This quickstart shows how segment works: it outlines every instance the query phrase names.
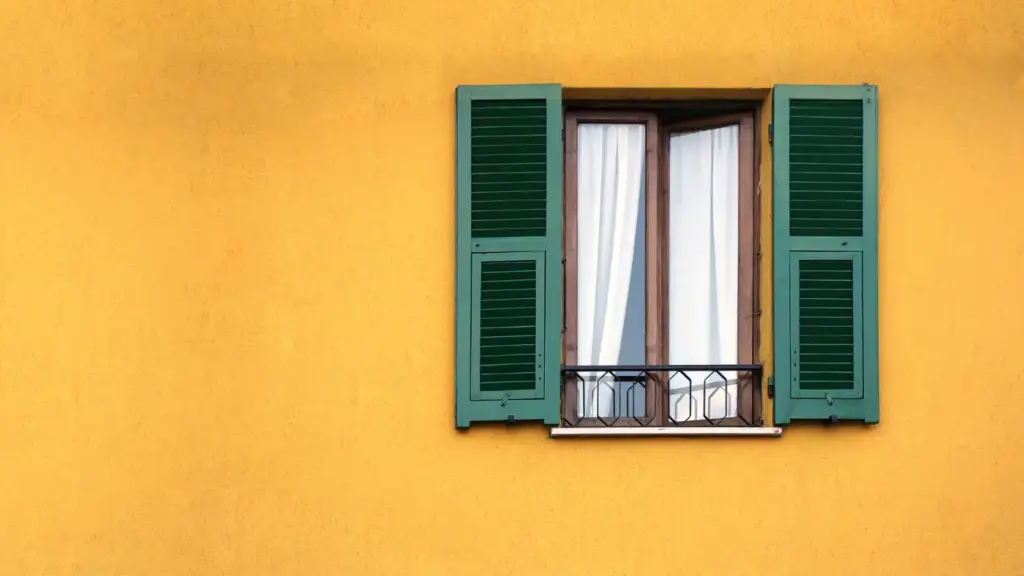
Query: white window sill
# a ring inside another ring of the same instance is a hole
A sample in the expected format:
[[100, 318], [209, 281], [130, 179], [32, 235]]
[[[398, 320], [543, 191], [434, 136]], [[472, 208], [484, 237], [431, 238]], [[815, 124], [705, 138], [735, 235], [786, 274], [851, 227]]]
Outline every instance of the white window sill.
[[551, 438], [610, 437], [782, 437], [782, 427], [724, 427], [720, 428], [708, 427], [583, 427], [577, 428], [557, 427], [551, 429], [550, 434]]

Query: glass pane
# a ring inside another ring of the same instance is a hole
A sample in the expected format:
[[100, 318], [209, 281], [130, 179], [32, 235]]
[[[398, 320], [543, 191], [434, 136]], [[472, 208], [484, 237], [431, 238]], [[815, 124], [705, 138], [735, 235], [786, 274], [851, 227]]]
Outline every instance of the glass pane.
[[[577, 333], [578, 365], [643, 365], [645, 358], [645, 208], [645, 126], [641, 124], [580, 124], [578, 130], [578, 253]], [[636, 372], [580, 374], [578, 416], [585, 417], [643, 416], [644, 412], [644, 387], [635, 382]]]
[[[669, 148], [669, 333], [669, 363], [690, 365], [733, 364], [738, 363], [738, 275], [739, 257], [738, 176], [738, 126], [732, 126], [671, 136]], [[686, 373], [689, 379], [677, 375], [670, 380], [669, 416], [678, 421], [735, 416], [737, 412], [736, 372], [695, 371]]]

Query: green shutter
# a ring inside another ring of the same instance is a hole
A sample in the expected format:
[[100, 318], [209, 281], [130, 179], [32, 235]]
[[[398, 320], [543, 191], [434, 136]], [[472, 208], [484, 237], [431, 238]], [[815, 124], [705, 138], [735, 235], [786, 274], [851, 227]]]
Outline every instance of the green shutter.
[[455, 357], [456, 427], [465, 428], [473, 422], [500, 421], [542, 421], [552, 426], [560, 423], [560, 355], [562, 279], [562, 126], [561, 87], [557, 85], [511, 85], [507, 86], [460, 86], [456, 91], [456, 312]]
[[787, 424], [793, 420], [853, 420], [875, 423], [879, 422], [877, 239], [878, 190], [877, 183], [877, 86], [813, 86], [783, 85], [773, 88], [773, 198], [775, 390], [774, 423]]

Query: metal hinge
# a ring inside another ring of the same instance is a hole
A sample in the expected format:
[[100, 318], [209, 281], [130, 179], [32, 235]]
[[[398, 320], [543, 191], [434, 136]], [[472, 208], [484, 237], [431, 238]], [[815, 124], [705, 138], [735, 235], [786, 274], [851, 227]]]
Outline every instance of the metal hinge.
[[774, 139], [774, 124], [770, 123], [768, 127], [768, 134], [769, 142], [770, 146], [773, 145]]
[[775, 388], [774, 379], [773, 375], [768, 377], [767, 393], [769, 398], [775, 398]]

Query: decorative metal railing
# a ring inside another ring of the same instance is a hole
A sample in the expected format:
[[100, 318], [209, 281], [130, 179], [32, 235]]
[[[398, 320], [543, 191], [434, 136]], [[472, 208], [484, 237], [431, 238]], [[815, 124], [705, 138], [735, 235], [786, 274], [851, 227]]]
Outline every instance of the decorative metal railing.
[[754, 427], [762, 425], [762, 388], [763, 370], [760, 364], [719, 364], [713, 365], [622, 365], [562, 366], [562, 427], [650, 426], [655, 427], [685, 426], [732, 427]]

